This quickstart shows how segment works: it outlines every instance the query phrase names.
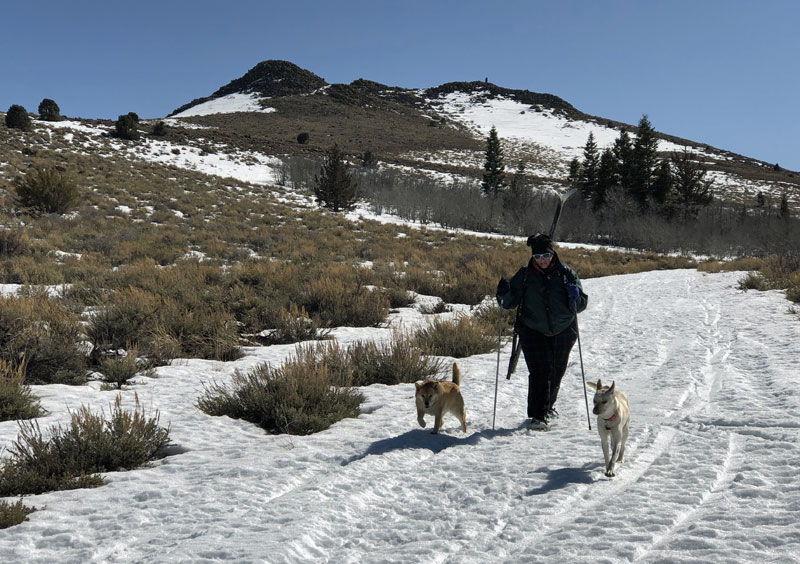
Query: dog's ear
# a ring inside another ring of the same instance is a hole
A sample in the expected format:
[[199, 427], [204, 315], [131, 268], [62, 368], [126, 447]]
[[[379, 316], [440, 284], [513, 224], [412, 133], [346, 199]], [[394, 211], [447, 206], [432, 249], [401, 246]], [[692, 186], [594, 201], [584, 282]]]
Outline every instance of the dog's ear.
[[441, 392], [441, 385], [439, 381], [434, 381], [433, 386], [436, 392], [439, 393]]
[[612, 384], [609, 389], [609, 393], [613, 393], [615, 389], [615, 381], [612, 381]]
[[421, 389], [424, 384], [424, 381], [420, 380], [415, 382], [415, 387], [417, 390]]
[[593, 389], [597, 389], [597, 384], [591, 381], [588, 381], [586, 382], [587, 386], [588, 386]]
[[598, 390], [602, 389], [602, 382], [599, 378], [596, 384], [596, 389]]

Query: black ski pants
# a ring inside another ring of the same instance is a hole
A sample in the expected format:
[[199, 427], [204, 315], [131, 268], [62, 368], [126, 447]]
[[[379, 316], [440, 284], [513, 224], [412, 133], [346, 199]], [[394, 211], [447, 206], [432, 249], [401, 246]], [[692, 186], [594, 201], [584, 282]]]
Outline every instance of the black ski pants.
[[529, 382], [527, 408], [528, 417], [543, 419], [550, 409], [554, 407], [557, 399], [561, 381], [567, 367], [570, 353], [577, 339], [577, 329], [574, 322], [570, 327], [556, 335], [548, 336], [526, 327], [520, 327], [519, 332], [520, 344], [529, 373]]

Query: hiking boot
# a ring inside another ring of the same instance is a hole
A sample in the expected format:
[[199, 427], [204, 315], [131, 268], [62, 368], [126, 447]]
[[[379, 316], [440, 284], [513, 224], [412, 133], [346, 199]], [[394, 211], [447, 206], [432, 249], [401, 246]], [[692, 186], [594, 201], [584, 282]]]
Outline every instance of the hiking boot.
[[558, 419], [559, 415], [556, 409], [555, 408], [551, 408], [545, 417], [545, 420], [549, 422]]
[[546, 431], [549, 430], [549, 426], [546, 420], [541, 419], [533, 417], [531, 420], [529, 427], [530, 430]]

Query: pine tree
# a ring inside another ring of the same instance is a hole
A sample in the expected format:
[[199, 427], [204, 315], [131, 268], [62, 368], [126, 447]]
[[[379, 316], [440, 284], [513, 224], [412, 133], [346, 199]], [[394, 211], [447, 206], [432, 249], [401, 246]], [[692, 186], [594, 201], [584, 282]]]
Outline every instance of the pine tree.
[[352, 177], [343, 154], [335, 143], [326, 153], [321, 170], [314, 178], [314, 193], [319, 205], [323, 206], [335, 212], [352, 210], [356, 202], [358, 195], [357, 186]]
[[711, 191], [713, 180], [705, 180], [707, 171], [700, 163], [693, 159], [691, 153], [686, 149], [681, 154], [674, 153], [671, 158], [672, 168], [673, 166], [671, 199], [679, 211], [684, 221], [692, 218], [696, 218], [700, 208], [709, 205], [713, 199], [713, 195]]
[[630, 178], [629, 192], [632, 197], [642, 209], [646, 209], [653, 196], [652, 192], [654, 175], [658, 164], [657, 152], [658, 148], [658, 140], [654, 129], [647, 116], [643, 115], [638, 125], [638, 134], [633, 146], [631, 157]]
[[632, 159], [633, 147], [630, 137], [626, 130], [622, 130], [612, 146], [612, 152], [616, 161], [616, 182], [623, 188], [626, 193], [630, 191], [631, 181], [631, 174], [630, 172]]
[[487, 196], [495, 198], [505, 186], [504, 160], [502, 147], [495, 127], [493, 125], [486, 142], [486, 148], [483, 179], [481, 185], [482, 192]]
[[597, 175], [597, 184], [595, 192], [592, 198], [592, 206], [594, 211], [598, 211], [606, 205], [608, 194], [611, 189], [618, 183], [618, 164], [611, 148], [606, 148], [601, 155]]
[[668, 203], [668, 198], [673, 188], [674, 180], [669, 159], [662, 159], [656, 169], [651, 187], [651, 204], [658, 206], [658, 211], [669, 217], [673, 214], [670, 203]]
[[60, 121], [62, 118], [60, 114], [60, 109], [56, 102], [51, 99], [46, 98], [41, 101], [38, 107], [39, 118], [45, 121]]
[[600, 162], [599, 158], [597, 145], [592, 132], [590, 132], [584, 147], [584, 158], [582, 163], [579, 184], [583, 199], [589, 200], [594, 198], [597, 192], [598, 172]]
[[790, 211], [787, 194], [784, 192], [781, 197], [779, 212], [779, 216], [783, 219], [787, 219], [791, 216]]

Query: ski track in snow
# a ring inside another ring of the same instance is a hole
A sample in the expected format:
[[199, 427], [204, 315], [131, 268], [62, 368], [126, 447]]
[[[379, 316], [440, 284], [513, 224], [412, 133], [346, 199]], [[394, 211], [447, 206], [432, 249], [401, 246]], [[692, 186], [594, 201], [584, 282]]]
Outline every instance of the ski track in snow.
[[[586, 380], [615, 381], [632, 402], [631, 430], [624, 461], [613, 479], [606, 478], [594, 416], [588, 429], [577, 345], [557, 403], [561, 416], [550, 433], [527, 431], [523, 415], [527, 383], [522, 366], [509, 382], [503, 376], [510, 346], [503, 346], [496, 428], [491, 430], [497, 354], [459, 359], [470, 430], [462, 435], [455, 419], [448, 417], [438, 437], [416, 424], [412, 385], [366, 387], [362, 414], [309, 437], [270, 436], [247, 422], [205, 416], [194, 405], [204, 383], [229, 381], [234, 369], [246, 371], [261, 362], [280, 363], [294, 346], [258, 347], [235, 363], [181, 360], [123, 392], [125, 406], [135, 391], [145, 406], [159, 409], [162, 422], [170, 422], [173, 443], [171, 455], [146, 469], [106, 474], [107, 484], [99, 488], [30, 496], [25, 503], [40, 508], [23, 524], [0, 531], [0, 551], [4, 563], [264, 562], [277, 563], [423, 563], [550, 562], [591, 563], [797, 562], [800, 534], [796, 518], [800, 506], [797, 371], [800, 329], [781, 292], [743, 293], [735, 288], [741, 273], [705, 275], [692, 270], [658, 272], [585, 280], [590, 306], [579, 318]], [[41, 386], [34, 390], [51, 413], [40, 422], [42, 428], [67, 421], [68, 411], [84, 404], [106, 409], [116, 395], [93, 387]], [[387, 338], [392, 330], [340, 328], [334, 333], [342, 343], [364, 338]], [[408, 328], [425, 322], [417, 311], [404, 308], [392, 321]], [[0, 423], [0, 445], [10, 445], [17, 433], [15, 423]]]

